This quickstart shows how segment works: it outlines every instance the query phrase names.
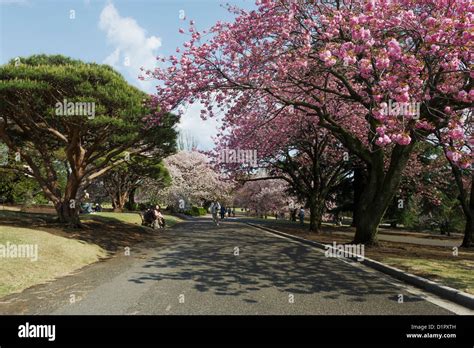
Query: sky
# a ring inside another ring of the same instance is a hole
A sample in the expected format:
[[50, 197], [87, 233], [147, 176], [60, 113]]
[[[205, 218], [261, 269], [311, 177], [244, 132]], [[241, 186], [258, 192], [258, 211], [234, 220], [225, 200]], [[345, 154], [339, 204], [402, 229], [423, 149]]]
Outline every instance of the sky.
[[[247, 9], [254, 8], [254, 0], [83, 0], [0, 0], [0, 64], [4, 64], [14, 58], [36, 54], [60, 54], [85, 61], [111, 65], [131, 83], [148, 93], [154, 93], [157, 81], [141, 81], [137, 79], [140, 67], [152, 68], [157, 64], [156, 57], [175, 54], [176, 47], [180, 47], [189, 37], [178, 32], [180, 28], [188, 28], [190, 20], [194, 20], [199, 31], [208, 28], [218, 21], [231, 21], [233, 17], [222, 5], [228, 3]], [[199, 150], [207, 150], [213, 147], [212, 136], [216, 135], [219, 120], [202, 121], [199, 116], [200, 105], [187, 108], [179, 126], [179, 130], [196, 138]]]

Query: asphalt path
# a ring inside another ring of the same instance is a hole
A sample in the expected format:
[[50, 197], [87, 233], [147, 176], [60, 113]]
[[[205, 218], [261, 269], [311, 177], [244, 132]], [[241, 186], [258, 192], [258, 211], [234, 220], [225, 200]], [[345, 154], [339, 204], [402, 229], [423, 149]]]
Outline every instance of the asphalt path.
[[74, 275], [62, 278], [54, 282], [31, 288], [18, 295], [12, 295], [0, 301], [0, 313], [33, 314], [239, 314], [259, 315], [264, 314], [300, 315], [305, 314], [398, 314], [403, 315], [426, 314], [468, 314], [463, 308], [408, 286], [356, 262], [325, 256], [324, 251], [270, 233], [236, 221], [225, 221], [217, 228], [208, 217], [185, 222], [150, 237], [150, 242], [130, 249], [130, 255], [120, 255], [109, 260], [92, 265]]

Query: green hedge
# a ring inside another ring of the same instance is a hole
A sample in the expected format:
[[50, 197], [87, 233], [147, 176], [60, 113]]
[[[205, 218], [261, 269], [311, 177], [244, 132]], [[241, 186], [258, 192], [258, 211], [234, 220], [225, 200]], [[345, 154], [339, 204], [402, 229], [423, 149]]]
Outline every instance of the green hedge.
[[196, 207], [194, 206], [184, 212], [186, 215], [195, 216], [200, 216], [205, 215], [207, 214], [207, 210], [205, 208], [201, 207]]

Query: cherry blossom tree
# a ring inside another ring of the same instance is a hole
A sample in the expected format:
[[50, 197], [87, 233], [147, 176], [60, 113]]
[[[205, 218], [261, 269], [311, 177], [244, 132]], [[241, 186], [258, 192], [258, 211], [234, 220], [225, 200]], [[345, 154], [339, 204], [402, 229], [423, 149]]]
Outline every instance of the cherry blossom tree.
[[358, 207], [358, 218], [354, 243], [375, 244], [378, 226], [399, 185], [403, 171], [417, 142], [423, 141], [437, 130], [448, 128], [447, 138], [456, 140], [451, 149], [453, 162], [461, 168], [470, 167], [471, 155], [460, 150], [468, 139], [458, 132], [464, 110], [472, 106], [474, 100], [472, 62], [473, 17], [474, 7], [469, 1], [456, 0], [304, 1], [285, 0], [257, 1], [258, 10], [248, 11], [230, 7], [237, 17], [230, 23], [217, 22], [209, 31], [198, 32], [193, 22], [189, 29], [190, 40], [184, 44], [184, 50], [178, 49], [179, 57], [169, 56], [169, 65], [146, 73], [143, 78], [155, 78], [162, 81], [152, 102], [161, 106], [161, 111], [149, 117], [149, 123], [160, 119], [160, 113], [174, 110], [183, 103], [203, 102], [202, 118], [213, 117], [222, 110], [229, 123], [238, 123], [247, 116], [240, 111], [250, 104], [269, 100], [281, 109], [293, 108], [311, 117], [318, 117], [318, 124], [329, 131], [352, 153], [366, 164], [367, 180]]
[[254, 211], [259, 216], [266, 216], [270, 213], [284, 212], [288, 209], [290, 200], [294, 202], [287, 194], [288, 186], [286, 182], [278, 179], [273, 180], [253, 181], [245, 182], [234, 194], [234, 205], [246, 208]]
[[[260, 107], [255, 105], [245, 111], [247, 117], [238, 124], [223, 125], [227, 134], [221, 134], [217, 144], [216, 151], [219, 167], [240, 180], [249, 181], [255, 181], [279, 179], [285, 181], [294, 195], [309, 209], [310, 217], [309, 229], [316, 232], [320, 229], [327, 199], [336, 186], [350, 174], [349, 154], [345, 148], [325, 129], [318, 126], [316, 117], [308, 117], [304, 114], [291, 118], [286, 113], [272, 110], [271, 106], [260, 103]], [[231, 162], [224, 161], [218, 156], [228, 149], [255, 149], [258, 158], [253, 167], [251, 163]], [[265, 170], [269, 175], [255, 178], [252, 174], [256, 168]], [[272, 118], [272, 122], [267, 122], [268, 118]], [[249, 177], [244, 173], [250, 173]]]
[[[434, 144], [441, 147], [450, 166], [459, 195], [458, 197], [465, 219], [465, 226], [464, 235], [462, 247], [470, 247], [474, 246], [474, 171], [470, 168], [457, 165], [462, 158], [472, 153], [472, 148], [474, 145], [474, 126], [472, 110], [468, 110], [456, 128], [448, 127], [438, 132]], [[469, 142], [464, 141], [465, 134], [470, 138]], [[461, 154], [455, 150], [460, 147], [464, 153]]]
[[169, 157], [164, 160], [165, 165], [169, 172], [172, 182], [170, 186], [161, 190], [157, 195], [157, 199], [163, 203], [176, 208], [180, 208], [180, 201], [187, 206], [195, 205], [200, 206], [204, 203], [216, 199], [223, 200], [228, 198], [230, 188], [230, 184], [222, 179], [217, 172], [213, 170], [206, 155], [195, 151], [181, 151], [176, 154]]

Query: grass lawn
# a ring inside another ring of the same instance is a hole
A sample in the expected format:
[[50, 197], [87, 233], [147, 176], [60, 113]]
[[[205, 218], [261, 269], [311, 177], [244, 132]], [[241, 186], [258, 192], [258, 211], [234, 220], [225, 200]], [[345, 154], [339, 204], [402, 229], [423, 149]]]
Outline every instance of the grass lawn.
[[107, 256], [107, 252], [97, 245], [78, 240], [66, 238], [43, 231], [36, 230], [11, 226], [0, 226], [0, 245], [5, 246], [9, 243], [17, 245], [22, 244], [37, 245], [38, 260], [34, 261], [30, 258], [8, 257], [0, 257], [0, 298], [11, 293], [19, 292], [33, 285], [43, 283], [68, 274], [100, 259]]
[[[0, 251], [8, 243], [17, 245], [18, 244], [38, 245], [38, 261], [33, 261], [29, 258], [20, 258], [2, 257], [2, 252], [0, 252], [0, 298], [8, 294], [19, 292], [31, 286], [53, 280], [59, 277], [67, 275], [89, 264], [122, 251], [124, 246], [130, 246], [144, 241], [152, 236], [149, 230], [140, 227], [141, 219], [137, 213], [109, 213], [105, 212], [91, 215], [82, 215], [81, 220], [84, 227], [80, 229], [72, 229], [55, 221], [55, 214], [35, 213], [29, 213], [17, 211], [0, 210]], [[173, 216], [165, 215], [167, 226], [172, 226], [183, 220]]]
[[382, 258], [382, 261], [387, 264], [397, 268], [402, 269], [410, 273], [418, 275], [443, 284], [444, 285], [460, 290], [474, 295], [474, 260], [453, 260], [423, 259], [389, 258]]

